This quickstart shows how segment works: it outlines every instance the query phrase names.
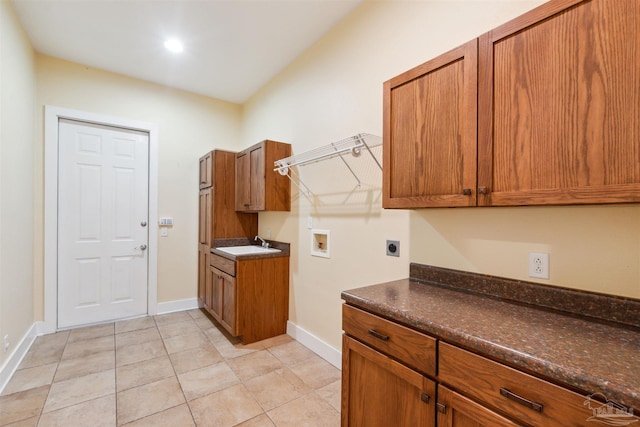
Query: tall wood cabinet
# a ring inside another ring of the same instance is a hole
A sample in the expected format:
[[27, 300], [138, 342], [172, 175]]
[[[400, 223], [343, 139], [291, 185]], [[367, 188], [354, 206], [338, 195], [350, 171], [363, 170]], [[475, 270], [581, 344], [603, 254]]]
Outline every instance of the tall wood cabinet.
[[258, 226], [257, 214], [236, 212], [234, 208], [235, 186], [235, 153], [219, 150], [215, 150], [200, 158], [199, 197], [199, 217], [198, 224], [199, 228], [198, 261], [198, 297], [200, 304], [206, 307], [210, 307], [212, 298], [207, 298], [208, 281], [211, 277], [209, 273], [210, 257], [210, 252], [214, 239], [235, 238], [252, 238], [257, 234]]
[[275, 211], [291, 211], [291, 184], [289, 178], [273, 171], [275, 161], [291, 156], [291, 145], [277, 141], [265, 140], [236, 154], [236, 178], [235, 209], [240, 212]]
[[[640, 63], [637, 47], [640, 43], [640, 3], [636, 0], [553, 0], [485, 34], [480, 38], [385, 83], [384, 90], [384, 166], [383, 208], [404, 208], [451, 206], [490, 206], [640, 202], [640, 81], [638, 74]], [[469, 105], [477, 94], [477, 115]], [[476, 68], [472, 51], [474, 43], [478, 43]], [[471, 149], [475, 137], [477, 141], [476, 155]], [[477, 139], [472, 133], [477, 126]]]

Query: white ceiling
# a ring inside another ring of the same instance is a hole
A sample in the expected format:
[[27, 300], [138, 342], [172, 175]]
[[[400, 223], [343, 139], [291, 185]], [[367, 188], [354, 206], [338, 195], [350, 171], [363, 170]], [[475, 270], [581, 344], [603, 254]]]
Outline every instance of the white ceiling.
[[[242, 103], [315, 42], [364, 0], [12, 0], [15, 10], [36, 51], [51, 56], [236, 103]], [[185, 50], [179, 54], [172, 54], [164, 48], [163, 43], [169, 37], [182, 39]]]

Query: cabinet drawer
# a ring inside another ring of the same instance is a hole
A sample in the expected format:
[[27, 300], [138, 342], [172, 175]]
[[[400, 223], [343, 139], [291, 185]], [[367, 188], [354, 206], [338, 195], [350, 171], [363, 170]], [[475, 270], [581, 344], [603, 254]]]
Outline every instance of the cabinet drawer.
[[584, 404], [588, 398], [556, 385], [440, 341], [439, 346], [439, 381], [482, 403], [517, 420], [533, 426], [554, 427], [584, 426], [592, 413]]
[[436, 339], [382, 318], [345, 304], [343, 308], [343, 329], [345, 333], [358, 339], [411, 367], [426, 374], [435, 376], [436, 366]]
[[235, 268], [235, 261], [231, 260], [215, 254], [211, 254], [210, 265], [230, 275], [235, 277], [236, 273]]

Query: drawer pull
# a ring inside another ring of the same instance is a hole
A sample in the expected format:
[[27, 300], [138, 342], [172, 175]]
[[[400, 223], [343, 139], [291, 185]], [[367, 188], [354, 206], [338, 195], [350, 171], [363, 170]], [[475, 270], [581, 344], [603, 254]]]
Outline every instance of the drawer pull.
[[375, 337], [384, 341], [389, 341], [389, 336], [384, 335], [378, 332], [373, 329], [369, 329], [368, 332], [371, 335]]
[[500, 394], [508, 399], [512, 400], [533, 410], [541, 413], [543, 409], [543, 405], [539, 403], [529, 400], [514, 393], [505, 388], [500, 388]]

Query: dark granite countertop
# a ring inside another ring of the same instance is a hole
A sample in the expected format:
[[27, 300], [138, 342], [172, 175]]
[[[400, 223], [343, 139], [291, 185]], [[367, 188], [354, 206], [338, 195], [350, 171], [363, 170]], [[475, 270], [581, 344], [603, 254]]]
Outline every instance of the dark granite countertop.
[[235, 255], [216, 249], [221, 247], [240, 246], [254, 245], [259, 246], [258, 242], [245, 238], [238, 238], [234, 239], [218, 239], [214, 240], [214, 244], [211, 248], [210, 253], [235, 261], [236, 260], [259, 259], [265, 258], [290, 257], [290, 244], [271, 240], [266, 240], [269, 244], [271, 248], [279, 249], [281, 252], [276, 252], [260, 254], [251, 254]]
[[[347, 303], [436, 336], [443, 340], [557, 383], [581, 390], [587, 395], [601, 392], [607, 398], [630, 408], [640, 409], [640, 330], [637, 326], [615, 323], [606, 319], [596, 320], [503, 298], [498, 295], [484, 295], [464, 289], [449, 287], [414, 278], [400, 280], [342, 292], [342, 297]], [[616, 302], [634, 311], [640, 301], [631, 299]], [[600, 294], [593, 295], [602, 298]]]

